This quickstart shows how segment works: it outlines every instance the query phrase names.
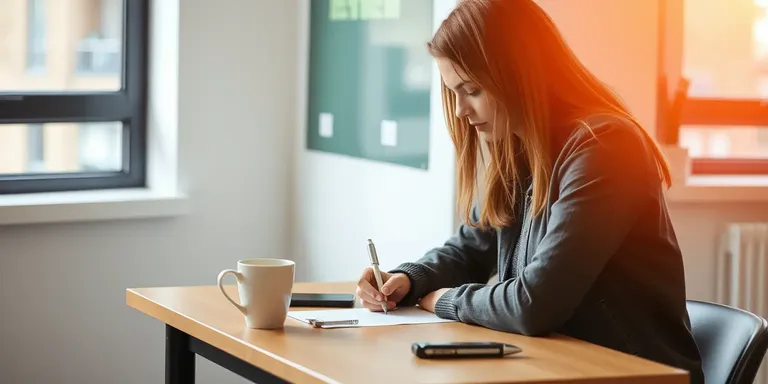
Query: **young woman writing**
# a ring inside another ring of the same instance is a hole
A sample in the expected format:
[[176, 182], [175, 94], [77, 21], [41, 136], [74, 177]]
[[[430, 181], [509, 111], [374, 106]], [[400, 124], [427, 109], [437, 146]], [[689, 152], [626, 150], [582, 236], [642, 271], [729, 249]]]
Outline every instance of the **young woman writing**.
[[[383, 275], [384, 287], [377, 291], [370, 268], [364, 271], [356, 291], [365, 307], [381, 312], [381, 300], [389, 307], [418, 305], [442, 317], [497, 330], [535, 336], [557, 332], [690, 371], [692, 383], [703, 383], [700, 355], [690, 331], [682, 257], [664, 200], [663, 186], [670, 183], [668, 168], [658, 147], [618, 98], [575, 57], [546, 13], [532, 0], [462, 0], [442, 24], [427, 47], [441, 71], [444, 114], [456, 150], [458, 173], [458, 200], [466, 220], [455, 235], [417, 261], [406, 263]], [[485, 146], [484, 177], [479, 180], [477, 162], [483, 158], [481, 146]], [[479, 181], [484, 183], [485, 193], [477, 199]], [[488, 282], [497, 273], [498, 283]]]

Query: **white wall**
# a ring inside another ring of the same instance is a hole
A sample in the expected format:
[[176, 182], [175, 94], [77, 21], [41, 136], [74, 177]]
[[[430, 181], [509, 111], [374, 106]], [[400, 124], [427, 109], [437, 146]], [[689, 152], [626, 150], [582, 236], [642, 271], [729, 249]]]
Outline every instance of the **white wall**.
[[644, 126], [652, 133], [655, 125], [656, 113], [656, 84], [658, 53], [658, 0], [580, 0], [576, 1], [558, 0], [539, 0], [538, 2], [548, 13], [557, 25], [567, 42], [584, 64], [621, 96], [624, 101]]
[[[124, 306], [124, 292], [126, 287], [213, 284], [217, 272], [243, 257], [262, 256], [296, 257], [299, 279], [330, 280], [354, 278], [367, 263], [364, 241], [370, 236], [377, 241], [384, 268], [419, 256], [428, 248], [442, 242], [453, 230], [454, 169], [451, 145], [443, 125], [438, 96], [433, 99], [431, 169], [426, 172], [305, 151], [303, 142], [301, 78], [297, 63], [305, 62], [299, 17], [306, 18], [305, 0], [182, 0], [180, 12], [179, 137], [181, 177], [191, 190], [193, 214], [175, 219], [0, 227], [0, 383], [155, 383], [163, 381], [164, 347], [163, 325]], [[578, 10], [568, 0], [543, 0], [583, 59], [619, 91], [646, 124], [654, 121], [655, 45], [654, 3], [649, 0], [580, 0]], [[671, 210], [685, 256], [691, 297], [713, 296], [712, 284], [715, 234], [724, 221], [768, 218], [767, 205], [673, 205]], [[234, 383], [243, 381], [221, 369], [198, 359], [200, 383]], [[384, 181], [372, 189], [373, 173]]]
[[[307, 150], [303, 107], [306, 102], [307, 38], [302, 38], [299, 47], [301, 74], [299, 85], [300, 105], [296, 127], [294, 191], [295, 203], [291, 238], [297, 263], [297, 278], [308, 280], [355, 280], [368, 262], [366, 239], [371, 238], [375, 242], [383, 269], [389, 269], [404, 261], [420, 257], [426, 250], [445, 241], [454, 229], [454, 165], [453, 148], [446, 129], [442, 113], [437, 70], [433, 71], [431, 107], [429, 169], [425, 171], [331, 154]], [[434, 10], [435, 28], [455, 4], [455, 0], [436, 0]], [[305, 37], [308, 24], [308, 3], [302, 3], [300, 36]]]
[[[181, 176], [191, 193], [192, 215], [174, 219], [0, 227], [0, 383], [116, 383], [159, 383], [164, 381], [164, 325], [124, 305], [126, 287], [215, 284], [217, 273], [243, 257], [268, 256], [290, 257], [288, 243], [290, 151], [295, 117], [297, 0], [182, 0], [180, 5], [179, 110], [179, 139]], [[241, 383], [240, 378], [199, 358], [199, 383]], [[163, 14], [160, 24], [173, 26], [174, 14]], [[161, 0], [154, 5], [174, 2]]]
[[697, 204], [671, 203], [670, 209], [674, 225], [685, 260], [686, 276], [689, 299], [715, 300], [715, 261], [718, 238], [726, 223], [730, 222], [755, 221], [768, 222], [768, 204], [747, 203], [741, 204], [714, 203], [710, 204]]

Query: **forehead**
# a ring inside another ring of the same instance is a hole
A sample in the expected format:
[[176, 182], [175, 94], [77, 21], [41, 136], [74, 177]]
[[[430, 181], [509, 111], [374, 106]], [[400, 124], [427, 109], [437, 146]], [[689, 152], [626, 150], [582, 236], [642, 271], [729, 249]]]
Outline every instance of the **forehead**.
[[469, 76], [458, 66], [456, 65], [448, 59], [444, 58], [437, 58], [436, 62], [443, 81], [446, 86], [453, 89], [460, 87], [464, 82], [470, 82]]

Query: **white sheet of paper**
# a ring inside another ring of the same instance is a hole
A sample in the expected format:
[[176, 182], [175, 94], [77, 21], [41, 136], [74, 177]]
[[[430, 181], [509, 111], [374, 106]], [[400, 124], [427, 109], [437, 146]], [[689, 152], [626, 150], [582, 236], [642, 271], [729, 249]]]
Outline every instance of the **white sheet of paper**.
[[327, 321], [346, 320], [358, 320], [358, 324], [354, 325], [347, 325], [343, 327], [365, 327], [436, 323], [451, 322], [454, 320], [443, 319], [430, 312], [424, 310], [417, 307], [405, 307], [390, 311], [386, 315], [382, 312], [373, 312], [365, 308], [326, 310], [294, 311], [289, 311], [288, 316], [297, 320], [308, 323], [310, 319]]

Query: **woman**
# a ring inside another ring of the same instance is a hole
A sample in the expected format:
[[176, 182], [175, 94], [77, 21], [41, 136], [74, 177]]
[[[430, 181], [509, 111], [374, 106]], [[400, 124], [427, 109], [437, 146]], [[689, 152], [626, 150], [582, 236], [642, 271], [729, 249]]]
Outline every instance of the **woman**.
[[[357, 292], [364, 306], [380, 312], [380, 300], [386, 300], [387, 307], [419, 305], [439, 316], [502, 331], [531, 335], [560, 333], [688, 370], [693, 383], [703, 382], [699, 353], [689, 329], [682, 258], [665, 204], [662, 183], [669, 185], [669, 171], [660, 150], [613, 93], [581, 64], [567, 46], [551, 20], [532, 0], [463, 0], [445, 20], [428, 46], [441, 73], [443, 103], [447, 122], [457, 154], [459, 204], [467, 222], [443, 246], [431, 250], [417, 262], [406, 263], [385, 274], [381, 292], [377, 291], [370, 269], [364, 270]], [[482, 144], [487, 154], [482, 181], [477, 173]], [[485, 193], [476, 200], [478, 182], [484, 182]], [[489, 283], [489, 278], [498, 273], [498, 283]]]

